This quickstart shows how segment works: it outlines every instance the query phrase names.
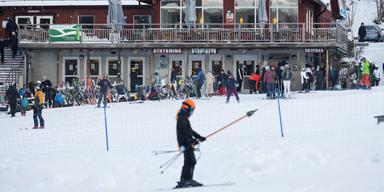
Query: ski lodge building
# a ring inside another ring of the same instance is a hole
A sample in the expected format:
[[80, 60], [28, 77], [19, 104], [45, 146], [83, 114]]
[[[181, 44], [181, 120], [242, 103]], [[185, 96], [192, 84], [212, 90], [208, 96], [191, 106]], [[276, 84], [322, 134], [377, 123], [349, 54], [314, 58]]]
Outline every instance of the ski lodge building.
[[[326, 69], [337, 63], [336, 56], [347, 52], [347, 29], [337, 23], [340, 18], [337, 0], [331, 0], [330, 5], [324, 3], [320, 0], [193, 0], [196, 16], [194, 25], [186, 25], [186, 0], [122, 0], [125, 22], [124, 26], [115, 26], [107, 23], [108, 1], [94, 0], [32, 0], [26, 1], [12, 0], [2, 0], [0, 4], [0, 19], [2, 23], [1, 35], [5, 37], [4, 29], [8, 17], [13, 17], [18, 25], [19, 48], [23, 57], [21, 65], [23, 77], [20, 83], [39, 80], [45, 75], [54, 84], [61, 82], [72, 82], [76, 79], [82, 80], [89, 75], [93, 78], [106, 74], [114, 81], [120, 74], [128, 88], [131, 87], [131, 75], [133, 71], [138, 75], [139, 81], [135, 80], [139, 85], [151, 84], [153, 73], [158, 72], [162, 77], [166, 76], [170, 77], [171, 70], [175, 70], [180, 79], [190, 75], [201, 66], [204, 72], [212, 71], [215, 76], [223, 69], [235, 72], [237, 66], [244, 65], [247, 78], [258, 66], [275, 65], [282, 61], [289, 65], [293, 73], [292, 89], [297, 90], [301, 88], [300, 72], [306, 63]], [[248, 82], [246, 78], [243, 83], [243, 90], [248, 90]], [[260, 6], [265, 7], [266, 16], [263, 16]]]

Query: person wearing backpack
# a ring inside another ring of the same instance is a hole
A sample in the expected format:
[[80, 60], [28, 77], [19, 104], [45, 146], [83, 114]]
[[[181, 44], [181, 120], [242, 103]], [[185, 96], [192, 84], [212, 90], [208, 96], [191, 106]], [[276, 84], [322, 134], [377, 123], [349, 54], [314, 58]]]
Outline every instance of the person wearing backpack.
[[[44, 98], [44, 94], [41, 89], [40, 85], [37, 85], [36, 88], [37, 89], [34, 100], [33, 111], [34, 126], [33, 129], [38, 129], [38, 128], [42, 129], [46, 128], [44, 126], [44, 120], [42, 116], [42, 111], [44, 107], [44, 102], [45, 102]], [[40, 121], [40, 127], [38, 127], [39, 123]]]

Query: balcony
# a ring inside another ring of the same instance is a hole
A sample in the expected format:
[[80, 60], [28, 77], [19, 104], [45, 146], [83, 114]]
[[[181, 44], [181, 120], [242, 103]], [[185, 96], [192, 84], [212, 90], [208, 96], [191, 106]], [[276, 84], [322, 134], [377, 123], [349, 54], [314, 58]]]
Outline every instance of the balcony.
[[105, 24], [83, 25], [78, 25], [76, 33], [77, 38], [70, 41], [51, 41], [48, 30], [63, 27], [63, 25], [27, 25], [19, 26], [19, 39], [21, 47], [30, 48], [72, 48], [76, 45], [76, 48], [176, 48], [193, 48], [197, 47], [232, 48], [303, 48], [307, 47], [336, 48], [346, 50], [348, 42], [347, 33], [347, 29], [339, 24], [321, 23], [310, 24], [304, 23], [288, 24], [267, 24], [262, 26], [258, 24], [237, 24], [227, 25], [209, 24], [199, 25], [189, 28], [179, 24], [147, 24], [123, 25], [118, 31], [114, 26]]

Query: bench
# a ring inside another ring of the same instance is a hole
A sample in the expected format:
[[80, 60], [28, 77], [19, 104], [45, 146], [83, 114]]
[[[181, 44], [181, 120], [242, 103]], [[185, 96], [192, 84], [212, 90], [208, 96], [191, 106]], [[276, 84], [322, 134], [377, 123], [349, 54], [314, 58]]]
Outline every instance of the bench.
[[375, 116], [373, 117], [377, 119], [377, 124], [379, 124], [384, 121], [384, 115], [378, 115], [380, 116]]

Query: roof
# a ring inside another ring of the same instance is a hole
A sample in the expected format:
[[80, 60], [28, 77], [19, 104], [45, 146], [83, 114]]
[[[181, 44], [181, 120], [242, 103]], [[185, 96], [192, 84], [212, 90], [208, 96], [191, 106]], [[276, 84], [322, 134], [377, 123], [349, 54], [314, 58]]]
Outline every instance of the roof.
[[[0, 0], [0, 7], [19, 6], [87, 6], [91, 5], [108, 6], [108, 0]], [[121, 0], [123, 5], [148, 5], [145, 3], [141, 2], [140, 4], [138, 0]]]

